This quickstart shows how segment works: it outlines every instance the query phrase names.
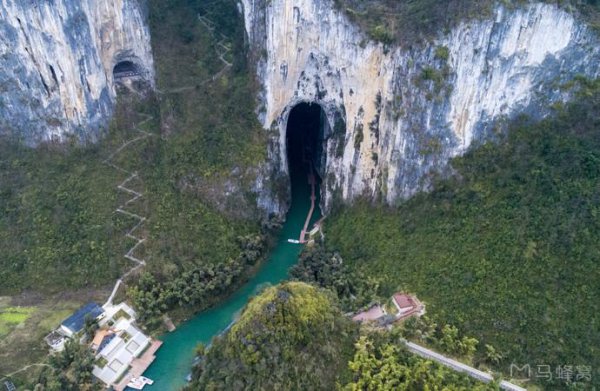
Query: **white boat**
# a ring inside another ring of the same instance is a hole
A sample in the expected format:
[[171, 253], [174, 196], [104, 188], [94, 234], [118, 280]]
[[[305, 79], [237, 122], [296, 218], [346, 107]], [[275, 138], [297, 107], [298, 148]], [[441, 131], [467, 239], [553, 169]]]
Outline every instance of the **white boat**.
[[288, 239], [288, 242], [291, 243], [296, 244], [300, 244], [300, 241], [296, 239]]
[[127, 387], [138, 390], [142, 390], [146, 385], [151, 385], [155, 382], [154, 381], [150, 379], [143, 376], [141, 376], [138, 378], [133, 377], [127, 385]]

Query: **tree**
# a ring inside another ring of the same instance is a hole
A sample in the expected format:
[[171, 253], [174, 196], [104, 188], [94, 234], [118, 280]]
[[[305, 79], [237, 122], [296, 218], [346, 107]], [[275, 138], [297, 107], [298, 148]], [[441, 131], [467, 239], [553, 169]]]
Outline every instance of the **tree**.
[[503, 358], [501, 353], [496, 350], [492, 345], [486, 344], [485, 347], [486, 352], [485, 353], [485, 357], [486, 359], [489, 363], [497, 365], [502, 359]]

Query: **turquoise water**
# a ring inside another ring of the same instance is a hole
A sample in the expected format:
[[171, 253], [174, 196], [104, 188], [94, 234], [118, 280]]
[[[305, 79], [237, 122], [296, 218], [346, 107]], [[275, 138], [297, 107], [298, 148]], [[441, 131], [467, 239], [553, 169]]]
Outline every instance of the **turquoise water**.
[[[267, 260], [253, 278], [227, 299], [215, 307], [201, 313], [180, 325], [174, 332], [164, 335], [160, 338], [164, 343], [157, 353], [157, 358], [144, 375], [155, 381], [154, 386], [147, 386], [144, 390], [165, 391], [177, 390], [186, 384], [185, 377], [191, 370], [195, 346], [200, 342], [208, 344], [212, 338], [226, 329], [241, 311], [251, 297], [257, 294], [266, 286], [277, 284], [288, 277], [288, 269], [296, 263], [302, 246], [298, 244], [287, 243], [288, 238], [298, 239], [310, 207], [310, 189], [305, 175], [295, 175], [291, 174], [295, 179], [292, 185], [292, 203], [277, 243]], [[320, 209], [316, 206], [311, 223], [320, 218]]]

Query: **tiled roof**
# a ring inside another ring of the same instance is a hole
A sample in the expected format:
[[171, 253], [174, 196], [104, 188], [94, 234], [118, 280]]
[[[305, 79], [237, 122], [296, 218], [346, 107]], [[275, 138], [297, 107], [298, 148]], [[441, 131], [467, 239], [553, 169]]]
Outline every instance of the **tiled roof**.
[[409, 295], [396, 293], [393, 297], [399, 307], [404, 309], [405, 308], [410, 308], [415, 307], [415, 304], [413, 300]]

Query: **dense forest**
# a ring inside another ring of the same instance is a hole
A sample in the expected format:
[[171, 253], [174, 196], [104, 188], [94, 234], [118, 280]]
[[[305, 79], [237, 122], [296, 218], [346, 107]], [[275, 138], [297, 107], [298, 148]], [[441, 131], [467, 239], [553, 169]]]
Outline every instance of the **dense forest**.
[[194, 368], [194, 381], [187, 390], [331, 390], [335, 389], [354, 390], [442, 390], [496, 390], [496, 385], [484, 385], [407, 352], [400, 341], [400, 334], [395, 332], [389, 333], [366, 329], [361, 330], [342, 314], [332, 292], [299, 282], [288, 282], [268, 289], [250, 301], [237, 322], [227, 332], [214, 340], [209, 350], [199, 349], [201, 356], [200, 364]]
[[[575, 103], [557, 106], [555, 116], [534, 124], [524, 118], [515, 121], [500, 140], [474, 148], [464, 156], [453, 160], [454, 176], [438, 180], [432, 193], [418, 195], [396, 208], [375, 206], [362, 201], [329, 217], [326, 227], [327, 248], [340, 252], [349, 271], [344, 273], [350, 281], [365, 274], [376, 278], [377, 294], [385, 297], [397, 290], [413, 291], [426, 302], [429, 315], [436, 321], [456, 325], [467, 334], [481, 340], [480, 350], [487, 344], [495, 346], [503, 358], [497, 368], [507, 372], [511, 363], [552, 366], [553, 370], [565, 365], [584, 370], [594, 367], [593, 381], [598, 382], [600, 336], [598, 332], [600, 287], [600, 252], [597, 245], [600, 240], [600, 137], [600, 82], [580, 81], [570, 87], [578, 91]], [[544, 384], [545, 388], [565, 389], [565, 379], [555, 378]]]

